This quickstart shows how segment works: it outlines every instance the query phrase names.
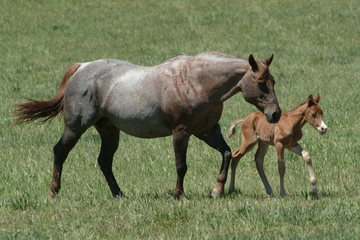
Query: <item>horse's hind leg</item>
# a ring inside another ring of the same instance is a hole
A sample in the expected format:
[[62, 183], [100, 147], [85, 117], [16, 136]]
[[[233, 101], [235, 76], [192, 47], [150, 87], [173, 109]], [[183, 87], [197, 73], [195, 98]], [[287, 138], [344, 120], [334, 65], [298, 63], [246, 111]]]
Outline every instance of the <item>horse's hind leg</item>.
[[227, 178], [228, 170], [232, 156], [231, 155], [231, 150], [230, 148], [225, 141], [221, 133], [221, 130], [219, 124], [216, 124], [213, 128], [208, 131], [202, 133], [195, 136], [204, 141], [210, 146], [220, 152], [222, 156], [222, 163], [219, 175], [218, 174], [217, 180], [218, 184], [213, 190], [212, 197], [217, 198], [222, 197], [220, 196], [224, 194], [224, 188]]
[[275, 196], [273, 193], [273, 191], [268, 181], [264, 171], [263, 166], [264, 158], [268, 150], [269, 146], [269, 145], [266, 144], [260, 141], [259, 140], [258, 147], [258, 148], [254, 158], [254, 161], [258, 172], [266, 190], [267, 194], [271, 197], [275, 198]]
[[61, 175], [63, 166], [63, 162], [64, 164], [66, 158], [71, 150], [75, 145], [79, 139], [82, 133], [80, 132], [76, 132], [67, 127], [66, 125], [62, 136], [58, 143], [53, 147], [54, 157], [53, 176], [51, 185], [50, 190], [51, 188], [51, 195], [48, 197], [52, 198], [60, 191], [61, 185]]
[[284, 151], [285, 149], [282, 143], [278, 142], [276, 143], [275, 144], [278, 161], [278, 170], [280, 178], [280, 193], [281, 197], [286, 198], [286, 193], [284, 185], [284, 177], [286, 170], [286, 168], [284, 158]]
[[95, 125], [95, 126], [101, 137], [101, 150], [98, 158], [98, 162], [105, 177], [109, 186], [113, 196], [118, 197], [116, 196], [122, 197], [124, 196], [117, 183], [112, 170], [113, 157], [118, 147], [119, 139], [119, 133], [120, 133], [119, 129], [112, 124], [108, 119], [102, 118]]
[[312, 196], [316, 197], [317, 195], [317, 188], [316, 183], [317, 185], [317, 180], [315, 176], [312, 164], [312, 160], [309, 154], [309, 153], [304, 150], [303, 149], [300, 144], [296, 144], [295, 146], [289, 148], [289, 150], [290, 150], [303, 158], [307, 164], [310, 176], [310, 182], [312, 186], [312, 190], [311, 192]]
[[230, 193], [235, 191], [235, 183], [236, 169], [241, 158], [247, 153], [253, 149], [257, 142], [257, 138], [256, 134], [252, 128], [245, 128], [243, 124], [242, 127], [242, 132], [241, 130], [242, 138], [242, 142], [241, 146], [237, 150], [232, 153], [231, 172], [231, 178], [229, 187], [228, 191]]

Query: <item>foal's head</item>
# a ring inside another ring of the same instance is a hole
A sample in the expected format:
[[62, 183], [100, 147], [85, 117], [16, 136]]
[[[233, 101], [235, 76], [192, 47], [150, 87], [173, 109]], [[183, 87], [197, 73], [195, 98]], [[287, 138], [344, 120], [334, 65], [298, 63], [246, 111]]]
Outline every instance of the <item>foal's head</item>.
[[259, 110], [265, 114], [266, 120], [270, 123], [277, 123], [281, 116], [281, 110], [279, 106], [277, 98], [275, 94], [274, 87], [275, 81], [269, 70], [269, 67], [273, 59], [273, 55], [269, 58], [263, 61], [256, 61], [251, 54], [248, 59], [252, 70], [247, 73], [247, 78], [242, 83], [242, 90], [244, 98], [246, 101], [256, 106]]
[[307, 103], [308, 107], [305, 113], [305, 117], [306, 121], [310, 123], [321, 135], [325, 134], [327, 130], [327, 127], [324, 122], [322, 117], [323, 113], [319, 105], [320, 96], [319, 93], [315, 99], [314, 99], [312, 93], [308, 98]]

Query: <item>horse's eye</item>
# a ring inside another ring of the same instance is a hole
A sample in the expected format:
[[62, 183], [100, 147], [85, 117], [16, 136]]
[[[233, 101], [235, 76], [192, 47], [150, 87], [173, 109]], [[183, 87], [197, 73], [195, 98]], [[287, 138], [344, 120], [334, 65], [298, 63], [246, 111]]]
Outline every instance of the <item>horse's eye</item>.
[[263, 100], [264, 98], [265, 100], [265, 96], [264, 95], [260, 95], [259, 98]]
[[264, 87], [265, 89], [266, 85], [264, 81], [262, 81], [258, 82], [258, 84], [259, 88], [263, 89]]
[[316, 114], [312, 114], [312, 117], [315, 118], [316, 118]]

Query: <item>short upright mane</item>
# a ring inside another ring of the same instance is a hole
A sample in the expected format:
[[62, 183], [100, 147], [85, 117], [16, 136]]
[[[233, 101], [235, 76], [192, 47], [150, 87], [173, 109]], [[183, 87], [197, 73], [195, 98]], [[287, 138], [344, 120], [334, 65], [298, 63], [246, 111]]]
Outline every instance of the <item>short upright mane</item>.
[[307, 103], [308, 102], [304, 102], [295, 107], [293, 109], [288, 111], [287, 113], [291, 113], [295, 111], [300, 107]]
[[224, 54], [226, 53], [214, 52], [205, 52], [194, 55], [186, 55], [185, 53], [181, 53], [177, 55], [176, 55], [164, 62], [165, 63], [171, 62], [174, 61], [181, 59], [200, 59], [216, 61], [226, 61], [233, 60], [248, 61], [248, 59], [246, 58], [234, 55]]
[[197, 57], [204, 57], [215, 58], [213, 57], [220, 59], [237, 59], [247, 61], [248, 59], [246, 58], [234, 55], [224, 54], [226, 53], [214, 52], [204, 52], [193, 56], [196, 58]]

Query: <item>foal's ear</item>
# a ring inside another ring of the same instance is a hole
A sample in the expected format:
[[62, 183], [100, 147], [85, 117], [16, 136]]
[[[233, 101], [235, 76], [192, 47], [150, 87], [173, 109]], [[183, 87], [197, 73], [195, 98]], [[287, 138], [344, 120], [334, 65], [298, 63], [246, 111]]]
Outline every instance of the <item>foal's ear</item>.
[[308, 97], [307, 101], [309, 105], [313, 102], [313, 94], [310, 94]]
[[273, 53], [270, 58], [264, 60], [263, 62], [269, 67], [273, 59], [274, 55]]
[[253, 72], [257, 72], [259, 70], [258, 67], [258, 66], [252, 54], [251, 54], [248, 59], [249, 59], [249, 62], [252, 68]]
[[316, 98], [313, 100], [317, 103], [319, 103], [320, 97], [319, 93], [318, 93]]
[[319, 94], [314, 100], [313, 95], [314, 94], [310, 94], [307, 101], [308, 105], [308, 107], [312, 107], [311, 106], [316, 104], [314, 103], [318, 103], [319, 97], [320, 99]]

